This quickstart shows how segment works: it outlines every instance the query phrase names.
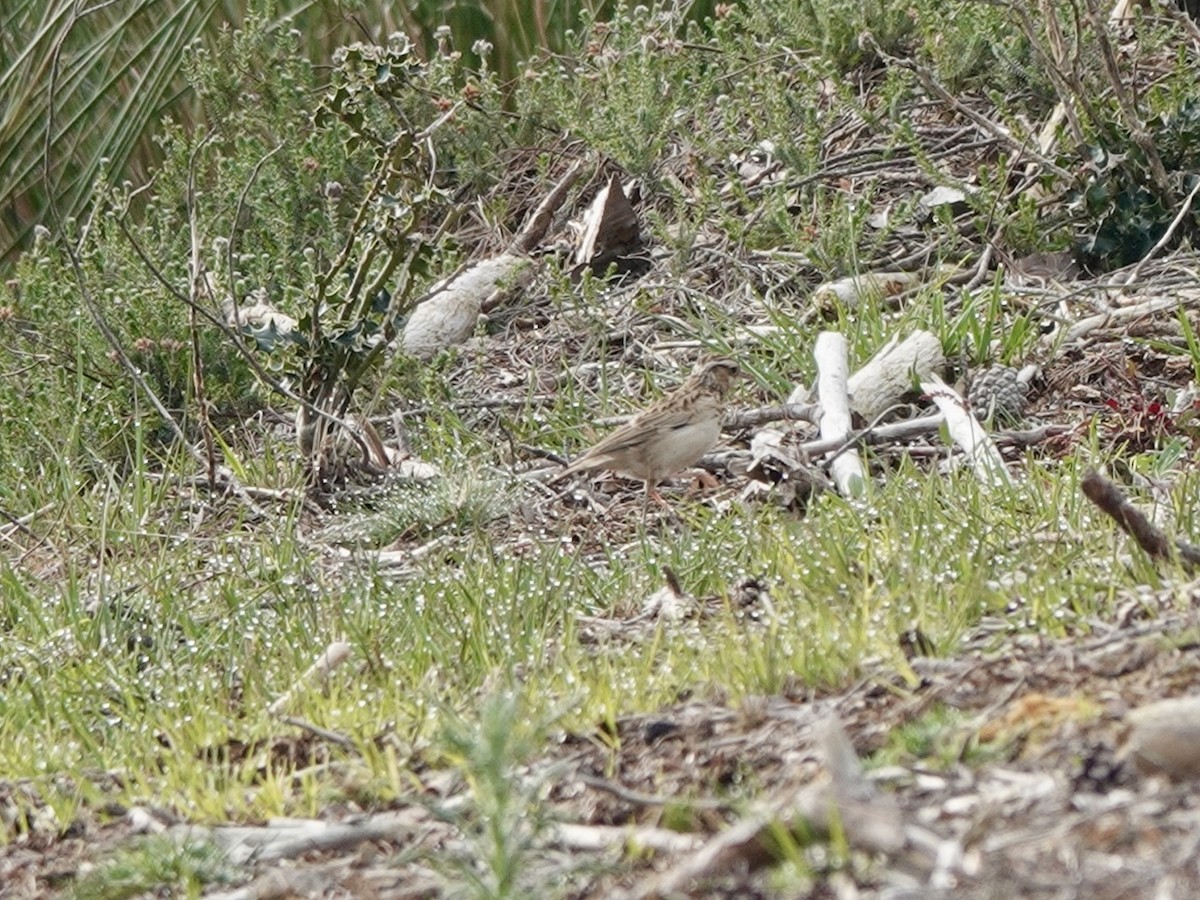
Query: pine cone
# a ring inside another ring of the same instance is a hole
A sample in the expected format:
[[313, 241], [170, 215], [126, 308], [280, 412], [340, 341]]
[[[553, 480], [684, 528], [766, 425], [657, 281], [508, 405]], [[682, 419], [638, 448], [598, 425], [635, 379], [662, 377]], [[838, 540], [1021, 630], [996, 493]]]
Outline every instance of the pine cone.
[[981, 421], [1010, 426], [1018, 424], [1022, 419], [1026, 402], [1026, 385], [1018, 379], [1018, 370], [1009, 366], [997, 365], [983, 370], [976, 374], [971, 383], [968, 399], [972, 412]]

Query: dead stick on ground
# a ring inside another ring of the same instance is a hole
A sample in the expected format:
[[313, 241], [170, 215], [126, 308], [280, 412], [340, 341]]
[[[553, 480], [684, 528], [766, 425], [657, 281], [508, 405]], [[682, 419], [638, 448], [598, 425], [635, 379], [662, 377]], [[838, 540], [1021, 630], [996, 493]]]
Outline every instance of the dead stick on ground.
[[[1084, 476], [1081, 486], [1085, 495], [1134, 539], [1143, 550], [1154, 559], [1170, 559], [1172, 555], [1172, 542], [1162, 530], [1153, 525], [1145, 515], [1133, 505], [1118, 487], [1095, 471], [1090, 471]], [[1200, 547], [1178, 539], [1173, 542], [1180, 560], [1189, 572], [1200, 564]]]
[[297, 716], [280, 716], [280, 721], [304, 731], [308, 732], [325, 741], [348, 750], [355, 750], [354, 741], [348, 736], [342, 733], [322, 728]]
[[820, 409], [818, 404], [789, 403], [778, 406], [771, 406], [735, 411], [726, 414], [722, 423], [722, 429], [735, 430], [755, 427], [778, 421], [804, 421], [814, 425], [819, 421]]
[[585, 160], [576, 160], [538, 207], [522, 230], [510, 245], [510, 252], [525, 254], [530, 253], [542, 239], [549, 227], [554, 215], [562, 205], [568, 193], [583, 172]]
[[350, 658], [351, 650], [349, 643], [334, 640], [308, 670], [286, 691], [268, 706], [268, 715], [280, 716], [287, 705], [299, 691], [308, 685], [325, 683], [332, 672]]
[[[818, 373], [817, 381], [818, 393], [823, 412], [819, 427], [823, 438], [843, 437], [851, 432], [851, 416], [849, 396], [847, 388], [847, 342], [842, 334], [826, 330], [818, 336], [813, 353]], [[829, 462], [831, 476], [843, 498], [862, 496], [867, 486], [866, 474], [857, 449], [846, 449]]]

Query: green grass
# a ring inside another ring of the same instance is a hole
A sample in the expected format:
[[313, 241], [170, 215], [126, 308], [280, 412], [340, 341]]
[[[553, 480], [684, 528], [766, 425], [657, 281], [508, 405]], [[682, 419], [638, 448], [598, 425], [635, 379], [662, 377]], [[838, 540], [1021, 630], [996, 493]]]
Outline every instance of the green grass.
[[132, 847], [125, 849], [83, 876], [75, 885], [70, 895], [77, 900], [120, 900], [142, 896], [167, 888], [173, 891], [173, 896], [200, 896], [205, 887], [226, 884], [237, 879], [237, 870], [227, 862], [219, 849], [205, 844], [195, 843], [178, 844], [172, 837], [144, 839]]
[[[0, 569], [10, 638], [5, 649], [6, 689], [0, 715], [0, 767], [15, 777], [41, 778], [57, 771], [118, 771], [127, 797], [166, 800], [201, 818], [279, 815], [310, 804], [300, 791], [258, 770], [258, 761], [216, 768], [203, 759], [231, 738], [251, 742], [280, 732], [265, 710], [335, 638], [349, 641], [353, 658], [322, 688], [301, 690], [287, 712], [349, 735], [363, 746], [391, 729], [410, 750], [437, 742], [444, 715], [471, 717], [481, 691], [508, 682], [537, 717], [554, 711], [557, 726], [578, 730], [632, 711], [654, 709], [699, 686], [718, 683], [734, 697], [777, 692], [796, 682], [819, 687], [843, 684], [866, 659], [902, 664], [898, 635], [916, 625], [945, 653], [982, 615], [1001, 615], [1014, 604], [1013, 627], [1056, 635], [1093, 612], [1115, 578], [1107, 538], [1076, 499], [1069, 477], [1044, 484], [1036, 475], [1007, 495], [985, 494], [967, 474], [936, 479], [904, 466], [863, 506], [826, 496], [801, 523], [760, 510], [686, 510], [680, 531], [641, 539], [586, 560], [550, 537], [519, 558], [493, 552], [481, 520], [453, 522], [449, 548], [406, 578], [358, 564], [327, 565], [302, 541], [286, 513], [266, 527], [220, 517], [197, 529], [177, 494], [147, 480], [144, 469], [73, 500], [69, 527], [74, 560], [51, 586], [36, 584], [10, 562]], [[677, 635], [668, 628], [644, 646], [614, 646], [598, 652], [574, 640], [576, 617], [633, 608], [658, 587], [668, 564], [694, 594], [727, 593], [740, 577], [760, 577], [770, 587], [775, 617], [751, 626], [722, 615]], [[1062, 530], [1095, 536], [1066, 546], [1051, 537]]]

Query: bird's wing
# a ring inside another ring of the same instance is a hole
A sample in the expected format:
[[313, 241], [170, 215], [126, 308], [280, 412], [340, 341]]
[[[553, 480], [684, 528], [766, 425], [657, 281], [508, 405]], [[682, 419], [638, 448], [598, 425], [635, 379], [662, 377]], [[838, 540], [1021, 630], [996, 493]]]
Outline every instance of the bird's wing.
[[648, 438], [667, 432], [691, 426], [709, 417], [712, 413], [703, 403], [689, 407], [669, 405], [647, 409], [609, 434], [573, 462], [565, 472], [575, 472], [602, 467], [618, 461], [617, 457], [645, 443]]
[[583, 453], [564, 471], [563, 475], [602, 467], [610, 463], [614, 454], [619, 454], [645, 440], [645, 432], [633, 427], [636, 421], [632, 421], [618, 428]]

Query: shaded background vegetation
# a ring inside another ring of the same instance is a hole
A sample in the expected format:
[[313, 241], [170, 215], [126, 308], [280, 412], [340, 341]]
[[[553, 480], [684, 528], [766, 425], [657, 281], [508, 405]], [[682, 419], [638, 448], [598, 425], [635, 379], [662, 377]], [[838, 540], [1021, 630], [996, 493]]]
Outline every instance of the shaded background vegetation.
[[[315, 63], [330, 60], [336, 48], [354, 41], [381, 43], [394, 33], [406, 34], [420, 54], [427, 55], [443, 41], [479, 61], [472, 49], [480, 39], [493, 45], [488, 61], [502, 82], [508, 83], [519, 73], [522, 60], [538, 51], [561, 52], [568, 32], [585, 16], [593, 20], [611, 14], [613, 0], [407, 0], [395, 3], [367, 0], [124, 0], [109, 4], [85, 4], [70, 0], [13, 0], [0, 13], [0, 266], [11, 261], [14, 251], [27, 243], [34, 226], [42, 220], [48, 196], [56, 197], [65, 215], [79, 212], [102, 169], [115, 181], [143, 182], [160, 157], [155, 140], [161, 119], [167, 115], [184, 126], [195, 123], [201, 109], [185, 70], [185, 50], [195, 42], [212, 49], [220, 32], [241, 26], [249, 12], [268, 17], [279, 30], [296, 30], [303, 54]], [[712, 14], [714, 0], [691, 3], [687, 12], [696, 21]], [[253, 66], [253, 61], [233, 59], [230, 64]], [[47, 122], [53, 125], [46, 154]]]

